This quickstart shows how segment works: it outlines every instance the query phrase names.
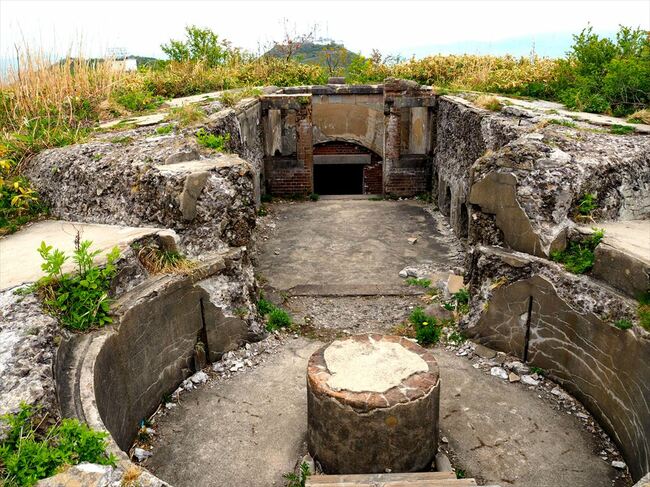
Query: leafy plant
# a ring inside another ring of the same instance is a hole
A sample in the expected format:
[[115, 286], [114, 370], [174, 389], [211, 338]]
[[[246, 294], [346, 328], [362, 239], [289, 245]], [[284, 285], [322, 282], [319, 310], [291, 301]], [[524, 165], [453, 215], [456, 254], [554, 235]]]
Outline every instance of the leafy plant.
[[417, 286], [425, 288], [429, 288], [431, 284], [431, 279], [410, 277], [406, 279], [406, 283], [410, 286]]
[[453, 298], [457, 303], [462, 304], [468, 304], [469, 302], [470, 297], [469, 293], [466, 288], [461, 288], [460, 290], [453, 294]]
[[201, 128], [196, 134], [197, 139], [199, 144], [205, 147], [222, 152], [226, 152], [226, 147], [230, 140], [230, 134], [228, 133], [221, 135], [216, 135], [206, 131], [205, 129]]
[[594, 251], [604, 236], [604, 230], [593, 229], [595, 230], [590, 236], [584, 237], [577, 241], [570, 242], [568, 248], [563, 251], [553, 251], [550, 256], [552, 260], [564, 264], [565, 269], [576, 274], [582, 274], [588, 271], [593, 267], [594, 261]]
[[540, 376], [544, 376], [545, 375], [545, 371], [541, 368], [535, 366], [531, 366], [530, 368], [530, 372], [533, 374], [536, 374]]
[[4, 482], [7, 487], [32, 486], [39, 480], [55, 474], [65, 465], [74, 465], [84, 462], [116, 466], [116, 458], [106, 453], [108, 433], [93, 431], [86, 425], [74, 419], [65, 419], [43, 432], [43, 423], [46, 418], [37, 416], [40, 411], [23, 403], [18, 413], [5, 415], [0, 419], [7, 426], [7, 430], [0, 444], [0, 483]]
[[319, 200], [320, 196], [320, 195], [316, 193], [313, 193], [309, 194], [309, 199], [314, 202]]
[[578, 202], [577, 209], [579, 214], [585, 216], [591, 216], [593, 212], [597, 209], [597, 195], [593, 193], [585, 193]]
[[300, 470], [298, 474], [292, 472], [283, 475], [283, 479], [287, 480], [285, 487], [305, 487], [307, 478], [311, 475], [309, 466], [306, 462], [302, 462], [300, 466]]
[[77, 274], [70, 274], [62, 272], [62, 268], [68, 258], [61, 250], [56, 250], [42, 242], [38, 251], [44, 261], [40, 268], [47, 274], [37, 284], [47, 309], [59, 319], [64, 326], [72, 330], [83, 331], [95, 326], [102, 326], [113, 321], [109, 315], [110, 309], [110, 300], [108, 296], [111, 281], [117, 272], [114, 262], [119, 256], [119, 250], [116, 246], [107, 255], [107, 262], [104, 268], [97, 267], [93, 260], [101, 251], [90, 251], [92, 241], [80, 241], [78, 234], [75, 243], [75, 249], [72, 258], [77, 267]]
[[22, 225], [47, 212], [45, 205], [40, 200], [37, 193], [30, 186], [30, 184], [26, 178], [19, 176], [14, 177], [8, 174], [11, 167], [8, 160], [0, 160], [0, 235], [14, 232]]
[[272, 331], [277, 329], [291, 326], [292, 322], [291, 316], [284, 310], [275, 306], [270, 312], [268, 316], [267, 330]]
[[562, 126], [574, 128], [576, 127], [576, 123], [568, 120], [562, 119], [551, 119], [550, 118], [549, 123]]
[[437, 343], [441, 337], [442, 327], [434, 316], [427, 315], [421, 307], [417, 307], [410, 313], [409, 320], [415, 328], [417, 342], [423, 345], [429, 345]]

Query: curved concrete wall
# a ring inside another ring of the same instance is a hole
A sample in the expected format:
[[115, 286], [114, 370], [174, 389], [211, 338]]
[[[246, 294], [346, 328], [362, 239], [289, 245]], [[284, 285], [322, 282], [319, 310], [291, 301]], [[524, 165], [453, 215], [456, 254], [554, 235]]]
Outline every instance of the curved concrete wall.
[[[475, 248], [476, 263], [470, 282], [473, 295], [479, 300], [472, 307], [484, 311], [471, 317], [465, 331], [479, 342], [491, 347], [514, 355], [534, 366], [540, 367], [585, 405], [619, 446], [634, 477], [639, 478], [650, 470], [650, 361], [650, 334], [639, 328], [620, 330], [613, 325], [613, 317], [634, 316], [635, 303], [621, 298], [609, 289], [563, 271], [541, 259], [487, 247]], [[503, 278], [512, 283], [495, 288], [487, 297], [478, 289], [490, 282], [502, 282]], [[608, 320], [602, 319], [603, 314], [613, 316]]]
[[141, 420], [151, 415], [159, 405], [163, 396], [174, 391], [183, 380], [206, 363], [194, 356], [197, 343], [201, 342], [208, 358], [217, 359], [224, 352], [241, 346], [249, 333], [246, 322], [236, 317], [225, 317], [221, 309], [212, 303], [209, 291], [203, 284], [208, 277], [230, 267], [229, 260], [238, 258], [235, 250], [209, 261], [190, 275], [170, 275], [153, 278], [124, 295], [116, 304], [114, 312], [116, 324], [102, 333], [103, 343], [97, 351], [93, 364], [94, 401], [103, 423], [119, 447], [125, 451], [129, 449], [139, 429]]

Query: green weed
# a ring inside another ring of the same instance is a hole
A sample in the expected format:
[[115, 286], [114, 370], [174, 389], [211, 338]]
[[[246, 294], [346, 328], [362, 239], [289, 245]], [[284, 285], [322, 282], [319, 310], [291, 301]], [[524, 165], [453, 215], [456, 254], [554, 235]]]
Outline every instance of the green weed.
[[637, 130], [633, 127], [627, 126], [614, 124], [609, 127], [610, 131], [610, 133], [617, 135], [626, 135], [632, 133], [633, 133]]
[[427, 315], [421, 307], [417, 307], [410, 313], [409, 320], [415, 329], [417, 342], [423, 345], [429, 345], [437, 343], [440, 339], [442, 327], [434, 316]]
[[582, 196], [578, 202], [577, 209], [578, 213], [583, 216], [591, 216], [593, 212], [597, 209], [597, 195], [593, 193], [587, 193]]
[[74, 465], [84, 462], [115, 466], [117, 458], [106, 453], [108, 433], [96, 432], [75, 419], [64, 419], [44, 431], [42, 427], [45, 418], [39, 416], [39, 410], [22, 403], [19, 413], [5, 415], [1, 418], [7, 429], [0, 444], [0, 482], [7, 487], [32, 486], [39, 480], [53, 475], [66, 465]]
[[221, 152], [227, 152], [227, 147], [230, 141], [230, 134], [228, 133], [221, 135], [216, 135], [209, 132], [202, 128], [196, 134], [197, 139], [199, 144], [207, 148], [215, 150]]
[[110, 300], [108, 296], [111, 281], [117, 272], [114, 262], [119, 256], [119, 250], [116, 246], [107, 256], [107, 262], [104, 268], [97, 267], [93, 260], [101, 251], [90, 251], [92, 241], [80, 241], [77, 234], [75, 249], [72, 258], [76, 265], [77, 274], [70, 274], [62, 272], [62, 266], [69, 259], [61, 250], [56, 250], [42, 242], [38, 251], [44, 261], [41, 267], [47, 275], [38, 281], [37, 287], [47, 310], [57, 317], [66, 328], [78, 331], [83, 331], [95, 326], [101, 326], [113, 322], [109, 315], [110, 309]]
[[418, 286], [424, 288], [429, 288], [431, 284], [431, 279], [410, 277], [406, 279], [406, 283], [410, 286]]
[[576, 274], [582, 274], [588, 271], [593, 267], [594, 261], [594, 251], [604, 236], [604, 230], [593, 229], [595, 230], [590, 236], [584, 237], [577, 241], [570, 242], [568, 248], [563, 251], [553, 251], [550, 256], [553, 261], [564, 264], [565, 269]]
[[320, 197], [317, 193], [312, 193], [308, 196], [311, 201], [318, 201]]
[[575, 122], [570, 121], [562, 119], [551, 119], [550, 118], [549, 123], [562, 126], [574, 128], [577, 126]]
[[626, 319], [618, 319], [614, 324], [616, 327], [622, 330], [626, 330], [632, 328], [633, 324], [630, 320]]
[[302, 462], [300, 466], [300, 470], [299, 474], [291, 473], [284, 474], [283, 477], [287, 481], [284, 487], [305, 487], [307, 478], [312, 474], [308, 465], [306, 462]]
[[268, 315], [267, 331], [271, 331], [282, 328], [290, 327], [292, 323], [291, 316], [284, 310], [275, 306]]

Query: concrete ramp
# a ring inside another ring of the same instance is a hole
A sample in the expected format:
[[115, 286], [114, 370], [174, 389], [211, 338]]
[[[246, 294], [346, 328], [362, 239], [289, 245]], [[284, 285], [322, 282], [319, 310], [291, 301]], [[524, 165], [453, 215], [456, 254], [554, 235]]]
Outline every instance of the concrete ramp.
[[[71, 256], [75, 246], [75, 239], [78, 232], [82, 240], [89, 240], [93, 242], [91, 249], [102, 251], [95, 260], [99, 264], [105, 263], [107, 253], [116, 245], [122, 250], [126, 248], [135, 240], [150, 235], [158, 235], [167, 239], [171, 242], [175, 241], [176, 236], [175, 232], [166, 229], [150, 227], [133, 227], [114, 225], [93, 224], [51, 220], [36, 223], [16, 233], [0, 239], [0, 290], [8, 289], [26, 283], [34, 282], [44, 275], [41, 266], [43, 261], [37, 250], [43, 241], [54, 248], [64, 251], [66, 255]], [[62, 267], [66, 273], [73, 271], [75, 266], [70, 257]]]

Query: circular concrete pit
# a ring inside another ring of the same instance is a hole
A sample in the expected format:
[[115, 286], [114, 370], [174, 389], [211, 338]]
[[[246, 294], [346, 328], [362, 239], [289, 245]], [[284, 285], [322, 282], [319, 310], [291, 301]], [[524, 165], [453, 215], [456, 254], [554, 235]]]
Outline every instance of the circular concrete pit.
[[310, 453], [318, 460], [327, 473], [353, 473], [406, 472], [428, 469], [437, 450], [439, 410], [440, 382], [437, 362], [431, 353], [403, 337], [366, 334], [335, 341], [316, 351], [309, 360], [307, 375], [308, 413], [308, 440]]

